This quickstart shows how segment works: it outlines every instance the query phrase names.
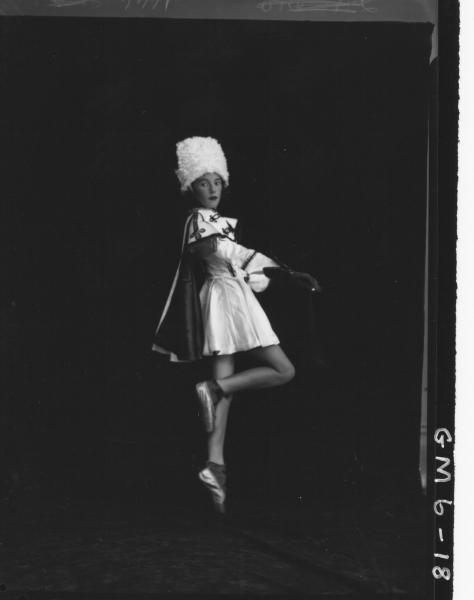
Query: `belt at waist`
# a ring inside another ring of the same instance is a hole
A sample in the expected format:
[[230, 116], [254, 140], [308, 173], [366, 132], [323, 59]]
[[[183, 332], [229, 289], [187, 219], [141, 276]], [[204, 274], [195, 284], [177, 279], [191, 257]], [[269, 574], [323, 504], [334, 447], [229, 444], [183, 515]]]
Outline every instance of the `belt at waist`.
[[206, 280], [208, 279], [212, 280], [217, 279], [225, 279], [234, 280], [238, 279], [247, 281], [248, 279], [248, 274], [243, 273], [241, 274], [232, 275], [228, 274], [210, 274], [206, 275]]
[[243, 279], [248, 282], [248, 275], [245, 270], [244, 270], [239, 267], [235, 266], [230, 262], [226, 262], [227, 271], [223, 270], [218, 273], [208, 273], [208, 277], [213, 279], [224, 278], [229, 278], [234, 279], [236, 278]]
[[248, 274], [243, 271], [232, 276], [230, 273], [208, 274], [206, 276], [206, 280], [217, 280], [221, 279], [228, 280], [239, 280], [247, 282], [249, 278]]

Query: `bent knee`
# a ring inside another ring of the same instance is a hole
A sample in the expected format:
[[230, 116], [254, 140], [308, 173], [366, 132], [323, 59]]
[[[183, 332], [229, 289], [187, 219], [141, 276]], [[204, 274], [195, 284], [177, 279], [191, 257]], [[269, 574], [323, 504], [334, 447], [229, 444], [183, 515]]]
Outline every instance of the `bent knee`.
[[289, 362], [286, 366], [279, 371], [280, 375], [281, 383], [283, 384], [287, 383], [292, 380], [295, 376], [295, 370], [294, 366], [290, 363]]

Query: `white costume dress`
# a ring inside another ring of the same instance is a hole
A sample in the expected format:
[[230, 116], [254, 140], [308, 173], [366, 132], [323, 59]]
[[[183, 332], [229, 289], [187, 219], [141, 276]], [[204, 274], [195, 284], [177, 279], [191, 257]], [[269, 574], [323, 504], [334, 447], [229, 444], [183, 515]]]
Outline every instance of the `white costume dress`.
[[[204, 284], [200, 291], [200, 298], [204, 329], [204, 342], [203, 355], [230, 354], [255, 348], [279, 344], [279, 340], [251, 287], [262, 290], [269, 284], [267, 278], [256, 271], [261, 271], [263, 266], [279, 266], [276, 262], [235, 242], [234, 233], [237, 220], [220, 216], [214, 209], [199, 209], [197, 222], [200, 236], [223, 234], [217, 237], [216, 250], [204, 258], [207, 274]], [[188, 243], [193, 243], [196, 232], [190, 229]]]
[[[202, 355], [206, 356], [231, 354], [256, 348], [279, 344], [279, 340], [253, 291], [262, 291], [269, 285], [269, 279], [263, 274], [262, 267], [279, 266], [276, 262], [262, 254], [238, 244], [235, 240], [236, 219], [222, 216], [213, 209], [200, 208], [194, 210], [186, 225], [182, 249], [191, 253], [198, 247], [204, 238], [210, 238], [207, 251], [198, 255], [205, 265], [206, 278], [199, 294], [202, 316], [204, 339]], [[166, 306], [159, 324], [164, 320], [167, 310]], [[176, 280], [176, 276], [170, 294], [171, 298]], [[156, 344], [154, 350], [163, 351]], [[171, 360], [177, 359], [171, 355]]]

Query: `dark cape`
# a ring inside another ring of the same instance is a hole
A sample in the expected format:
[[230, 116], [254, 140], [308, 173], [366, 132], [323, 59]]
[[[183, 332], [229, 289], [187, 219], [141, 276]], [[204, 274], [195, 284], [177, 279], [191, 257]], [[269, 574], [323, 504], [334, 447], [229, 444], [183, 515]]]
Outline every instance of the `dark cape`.
[[155, 332], [152, 349], [156, 351], [168, 355], [173, 362], [190, 361], [201, 359], [204, 339], [202, 318], [199, 292], [204, 279], [204, 275], [202, 263], [188, 252], [186, 246], [186, 241], [192, 221], [192, 213], [186, 220], [184, 229], [181, 256], [176, 274], [159, 324]]
[[199, 291], [201, 284], [197, 281], [195, 260], [185, 252], [180, 262], [176, 286], [167, 312], [161, 325], [157, 330], [154, 337], [153, 349], [170, 355], [171, 361], [194, 361], [202, 358], [202, 350], [204, 341], [203, 326], [199, 296]]

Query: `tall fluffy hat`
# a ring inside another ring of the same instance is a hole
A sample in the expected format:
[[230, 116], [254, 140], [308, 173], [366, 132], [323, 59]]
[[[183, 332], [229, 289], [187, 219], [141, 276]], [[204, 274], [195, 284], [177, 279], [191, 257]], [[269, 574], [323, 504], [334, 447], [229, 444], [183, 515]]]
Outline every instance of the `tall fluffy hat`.
[[227, 167], [227, 162], [221, 146], [217, 140], [211, 137], [190, 137], [181, 141], [176, 144], [177, 151], [178, 169], [175, 171], [181, 185], [181, 190], [184, 191], [189, 188], [192, 182], [206, 173], [216, 173], [221, 176], [226, 186], [229, 184], [229, 175]]

